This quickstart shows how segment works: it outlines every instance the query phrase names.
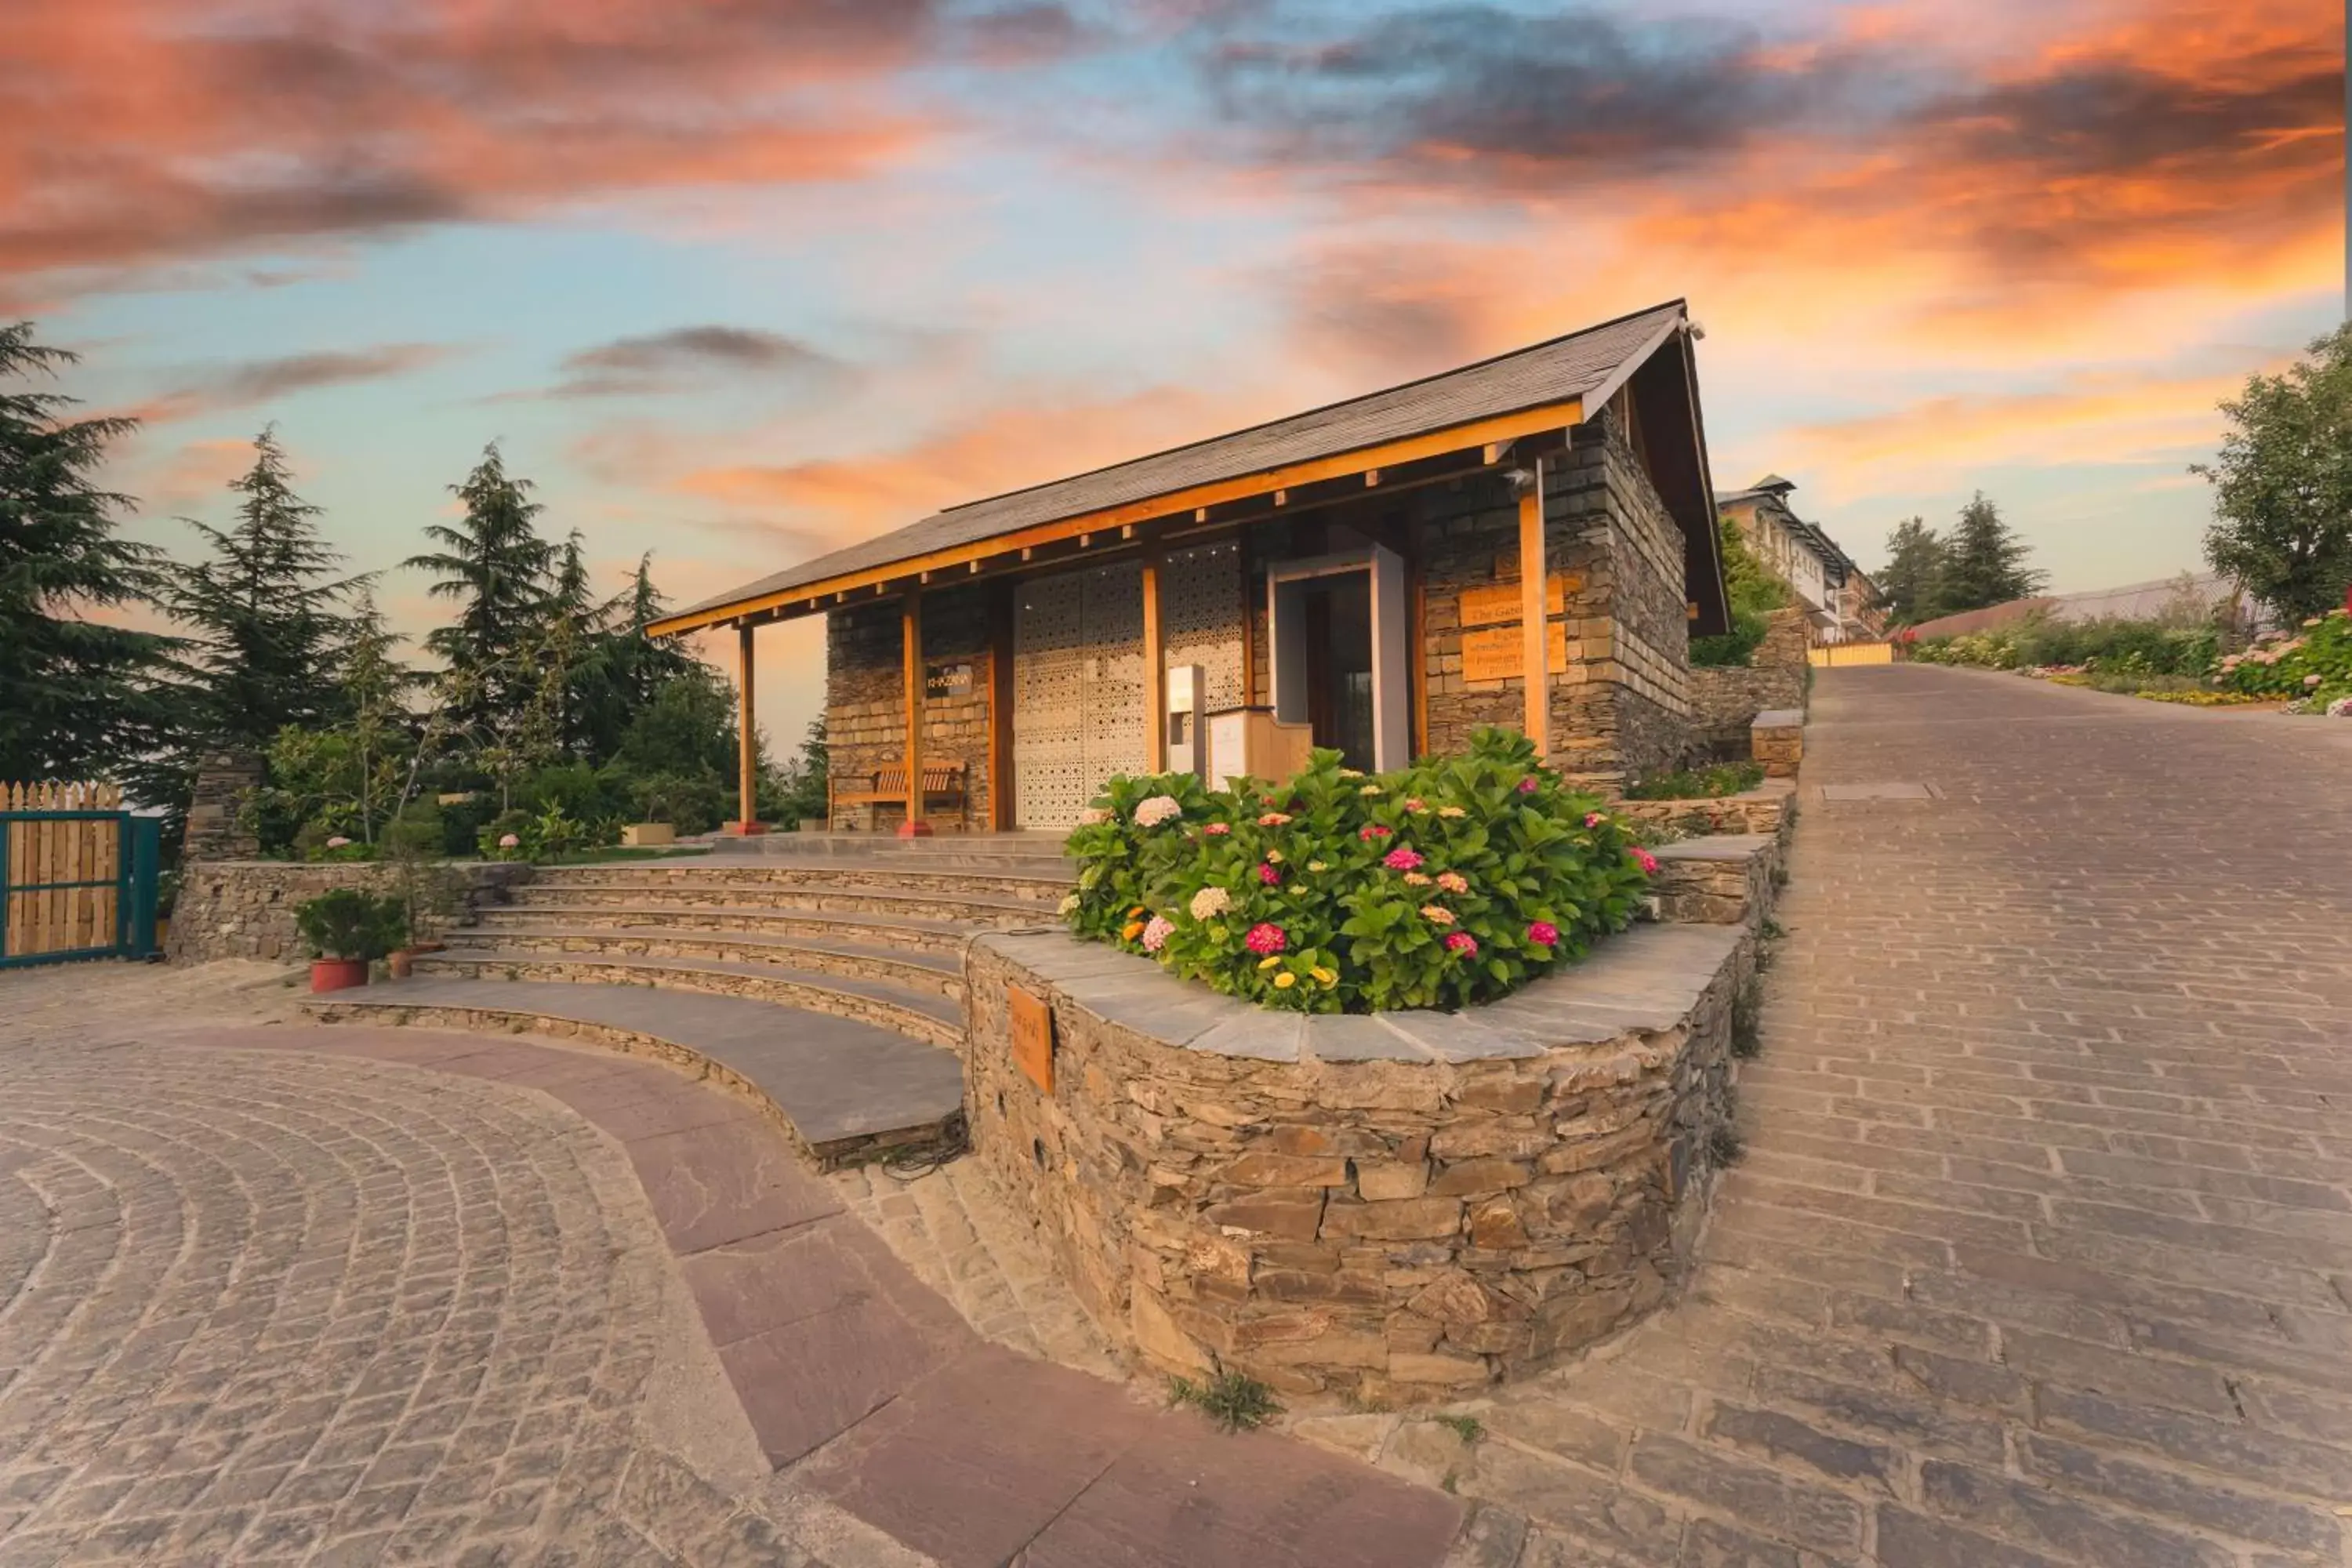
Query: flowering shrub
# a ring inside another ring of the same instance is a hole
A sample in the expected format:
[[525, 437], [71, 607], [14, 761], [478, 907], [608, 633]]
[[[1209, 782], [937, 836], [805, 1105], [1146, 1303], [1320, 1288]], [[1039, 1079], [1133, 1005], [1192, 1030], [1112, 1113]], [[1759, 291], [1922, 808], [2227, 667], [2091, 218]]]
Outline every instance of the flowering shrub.
[[2225, 657], [2221, 662], [2221, 681], [2228, 689], [2254, 696], [2309, 700], [2312, 710], [2320, 711], [2336, 700], [2352, 695], [2352, 615], [2340, 608], [2305, 622], [2292, 634], [2267, 633], [2247, 652]]
[[1062, 908], [1076, 932], [1153, 957], [1175, 973], [1264, 1005], [1323, 1012], [1456, 1006], [1493, 999], [1588, 952], [1593, 940], [1629, 922], [1656, 863], [1593, 797], [1575, 793], [1538, 764], [1530, 743], [1511, 731], [1480, 730], [1467, 752], [1368, 780], [1323, 750], [1287, 784], [1237, 779], [1232, 790], [1212, 793], [1192, 777], [1113, 778], [1067, 846], [1080, 867], [1077, 890]]

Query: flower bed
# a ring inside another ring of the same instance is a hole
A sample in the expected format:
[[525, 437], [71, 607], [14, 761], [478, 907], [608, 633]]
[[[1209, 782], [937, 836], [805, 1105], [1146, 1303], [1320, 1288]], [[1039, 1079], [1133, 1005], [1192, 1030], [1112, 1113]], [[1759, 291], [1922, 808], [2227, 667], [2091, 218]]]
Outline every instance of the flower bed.
[[1342, 767], [1339, 752], [1321, 751], [1287, 784], [1239, 780], [1233, 790], [1212, 793], [1189, 775], [1113, 779], [1067, 847], [1080, 864], [1079, 885], [1062, 908], [1076, 933], [1151, 957], [1175, 973], [1263, 1005], [1320, 1013], [1457, 1006], [1496, 999], [1588, 951], [1593, 940], [1631, 921], [1656, 862], [1597, 798], [1573, 792], [1537, 763], [1531, 744], [1513, 731], [1481, 729], [1465, 754], [1371, 778]]
[[2221, 660], [2221, 679], [2229, 689], [2248, 695], [2307, 702], [2312, 710], [2323, 710], [2337, 700], [2352, 696], [2352, 614], [2339, 609], [2305, 622], [2293, 637], [2278, 633], [2265, 634], [2251, 650]]

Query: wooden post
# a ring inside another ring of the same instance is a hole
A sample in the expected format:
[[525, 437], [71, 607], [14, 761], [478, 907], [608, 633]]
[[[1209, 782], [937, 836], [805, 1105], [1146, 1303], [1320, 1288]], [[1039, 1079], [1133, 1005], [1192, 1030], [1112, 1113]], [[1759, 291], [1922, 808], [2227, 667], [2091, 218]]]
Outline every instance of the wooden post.
[[921, 594], [919, 584], [908, 584], [902, 601], [902, 639], [904, 658], [904, 691], [906, 712], [905, 755], [907, 791], [906, 819], [898, 830], [900, 837], [930, 837], [932, 830], [924, 816], [925, 794], [922, 782], [921, 728], [925, 698], [921, 636]]
[[1519, 542], [1523, 642], [1524, 731], [1533, 744], [1539, 763], [1549, 761], [1549, 718], [1548, 593], [1541, 459], [1537, 459], [1533, 482], [1518, 501]]
[[766, 831], [758, 816], [758, 753], [754, 700], [754, 627], [749, 617], [739, 622], [739, 819], [729, 829], [740, 836], [757, 836]]
[[1017, 784], [1013, 764], [1015, 664], [1016, 583], [998, 583], [992, 605], [992, 629], [989, 761], [990, 827], [998, 832], [1013, 831], [1017, 819]]
[[1168, 767], [1167, 690], [1160, 591], [1160, 559], [1156, 554], [1145, 557], [1141, 568], [1143, 661], [1145, 668], [1144, 697], [1148, 742], [1147, 755], [1150, 771], [1155, 774], [1164, 773]]

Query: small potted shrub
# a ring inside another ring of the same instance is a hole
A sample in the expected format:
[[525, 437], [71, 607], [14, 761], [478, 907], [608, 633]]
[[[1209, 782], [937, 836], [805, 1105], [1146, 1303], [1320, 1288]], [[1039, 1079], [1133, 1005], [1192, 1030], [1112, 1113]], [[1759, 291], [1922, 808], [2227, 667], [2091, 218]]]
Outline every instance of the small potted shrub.
[[346, 888], [335, 889], [299, 904], [295, 910], [298, 928], [313, 958], [310, 990], [322, 993], [367, 984], [370, 963], [386, 956], [405, 940], [406, 914], [402, 900]]

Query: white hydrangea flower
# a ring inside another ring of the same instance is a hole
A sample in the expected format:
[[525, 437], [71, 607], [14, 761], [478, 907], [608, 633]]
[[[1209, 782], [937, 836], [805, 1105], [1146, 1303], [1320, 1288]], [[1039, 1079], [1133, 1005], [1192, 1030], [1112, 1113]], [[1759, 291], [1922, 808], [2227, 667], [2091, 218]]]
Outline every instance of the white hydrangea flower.
[[1066, 917], [1076, 911], [1080, 905], [1080, 896], [1074, 892], [1064, 897], [1057, 907], [1058, 912]]
[[1190, 901], [1189, 911], [1195, 920], [1205, 921], [1227, 910], [1231, 906], [1231, 896], [1224, 888], [1217, 886], [1206, 886], [1200, 889]]
[[1172, 796], [1162, 795], [1147, 798], [1139, 804], [1135, 812], [1135, 821], [1139, 826], [1150, 827], [1168, 820], [1181, 816], [1182, 808]]

